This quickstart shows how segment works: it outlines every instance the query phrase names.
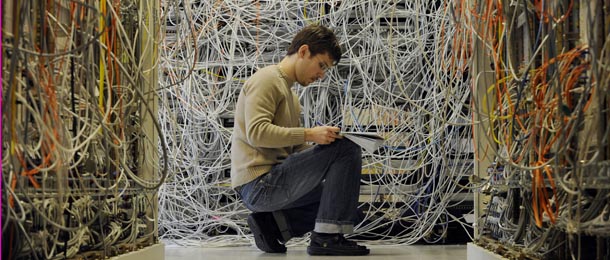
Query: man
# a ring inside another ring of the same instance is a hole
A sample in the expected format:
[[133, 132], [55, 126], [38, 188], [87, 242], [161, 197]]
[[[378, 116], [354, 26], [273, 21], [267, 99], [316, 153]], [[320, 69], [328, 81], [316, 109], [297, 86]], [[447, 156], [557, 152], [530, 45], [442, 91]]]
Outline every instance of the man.
[[[311, 25], [304, 28], [294, 37], [285, 57], [279, 64], [268, 66], [259, 70], [246, 81], [236, 102], [235, 123], [232, 139], [231, 164], [232, 186], [241, 196], [243, 202], [253, 213], [248, 218], [248, 224], [253, 234], [257, 247], [265, 252], [282, 253], [286, 251], [284, 244], [292, 237], [301, 236], [312, 230], [310, 246], [306, 249], [310, 255], [366, 255], [370, 250], [344, 238], [344, 234], [352, 233], [357, 210], [362, 159], [360, 147], [337, 134], [340, 128], [329, 126], [319, 126], [311, 128], [302, 128], [300, 122], [300, 104], [297, 96], [291, 88], [296, 83], [306, 86], [323, 77], [328, 69], [340, 61], [341, 49], [333, 32], [324, 26]], [[308, 142], [318, 144], [311, 147]]]

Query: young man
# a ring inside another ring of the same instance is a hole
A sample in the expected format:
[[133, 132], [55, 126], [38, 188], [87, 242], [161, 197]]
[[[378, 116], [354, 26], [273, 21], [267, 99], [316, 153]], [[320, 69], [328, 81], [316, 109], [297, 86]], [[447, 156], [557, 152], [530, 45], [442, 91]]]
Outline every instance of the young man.
[[[238, 98], [235, 113], [235, 124], [232, 138], [231, 171], [232, 186], [241, 196], [243, 202], [253, 213], [247, 219], [258, 248], [266, 252], [281, 253], [286, 251], [284, 243], [292, 237], [301, 236], [312, 230], [310, 246], [306, 249], [310, 255], [366, 255], [370, 250], [344, 238], [344, 234], [352, 233], [357, 210], [362, 159], [360, 146], [338, 136], [339, 128], [330, 126], [319, 126], [311, 128], [302, 128], [300, 122], [301, 107], [298, 98], [291, 88], [296, 83], [306, 86], [323, 77], [328, 69], [340, 61], [341, 49], [333, 32], [324, 26], [312, 25], [304, 28], [295, 36], [287, 52], [287, 56], [278, 64], [262, 68], [250, 77], [244, 85]], [[311, 147], [308, 142], [318, 144]]]

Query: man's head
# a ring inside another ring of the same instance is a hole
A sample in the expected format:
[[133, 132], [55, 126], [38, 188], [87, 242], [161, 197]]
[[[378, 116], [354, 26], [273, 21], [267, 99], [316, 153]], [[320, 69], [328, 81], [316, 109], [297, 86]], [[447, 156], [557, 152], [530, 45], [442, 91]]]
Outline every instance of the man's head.
[[295, 70], [295, 75], [296, 79], [301, 85], [306, 86], [316, 80], [324, 77], [327, 70], [331, 67], [339, 62], [341, 58], [341, 49], [334, 33], [329, 29], [320, 25], [309, 25], [301, 30], [293, 39], [291, 44], [288, 49], [287, 54], [289, 56], [296, 55]]

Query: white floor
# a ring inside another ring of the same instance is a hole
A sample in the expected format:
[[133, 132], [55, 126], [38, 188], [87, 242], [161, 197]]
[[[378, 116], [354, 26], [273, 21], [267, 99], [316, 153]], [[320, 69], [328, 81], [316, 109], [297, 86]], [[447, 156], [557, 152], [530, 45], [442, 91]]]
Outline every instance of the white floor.
[[306, 251], [306, 247], [289, 247], [287, 254], [271, 254], [260, 251], [254, 247], [233, 247], [211, 248], [204, 248], [168, 246], [165, 247], [165, 260], [233, 260], [266, 259], [288, 259], [292, 260], [303, 259], [368, 259], [391, 260], [395, 259], [408, 260], [444, 260], [467, 259], [467, 253], [466, 245], [421, 245], [399, 246], [375, 246], [368, 246], [371, 250], [371, 254], [366, 256], [351, 257], [343, 256], [339, 257], [309, 256]]

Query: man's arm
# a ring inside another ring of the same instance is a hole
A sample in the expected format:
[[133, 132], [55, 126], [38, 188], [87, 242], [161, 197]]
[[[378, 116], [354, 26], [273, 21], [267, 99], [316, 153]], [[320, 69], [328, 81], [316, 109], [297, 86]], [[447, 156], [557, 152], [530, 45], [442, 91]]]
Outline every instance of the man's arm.
[[299, 145], [305, 143], [304, 128], [296, 126], [294, 127], [278, 126], [273, 123], [276, 116], [276, 110], [280, 102], [285, 102], [285, 96], [279, 91], [279, 87], [275, 86], [270, 82], [255, 82], [245, 88], [244, 99], [245, 130], [247, 141], [253, 146], [269, 148], [276, 148]]

